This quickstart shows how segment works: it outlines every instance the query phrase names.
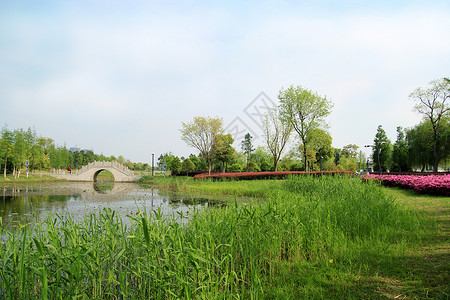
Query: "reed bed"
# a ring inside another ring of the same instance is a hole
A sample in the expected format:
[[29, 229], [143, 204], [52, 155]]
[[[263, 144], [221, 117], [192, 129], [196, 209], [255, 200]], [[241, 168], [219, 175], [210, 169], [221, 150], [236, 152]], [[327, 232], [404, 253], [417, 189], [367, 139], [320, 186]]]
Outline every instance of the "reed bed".
[[[270, 187], [264, 201], [243, 205], [231, 202], [227, 207], [164, 218], [160, 211], [142, 211], [136, 216], [125, 216], [132, 220], [128, 227], [115, 212], [107, 209], [86, 217], [83, 222], [76, 222], [69, 216], [49, 216], [31, 228], [24, 224], [14, 230], [1, 227], [3, 239], [0, 249], [0, 296], [7, 299], [65, 299], [69, 298], [96, 299], [249, 299], [273, 298], [280, 295], [277, 291], [284, 283], [285, 265], [304, 266], [304, 270], [317, 268], [332, 277], [339, 277], [343, 269], [356, 271], [373, 262], [371, 254], [385, 254], [400, 255], [409, 241], [420, 238], [419, 217], [399, 206], [375, 184], [345, 177], [294, 177]], [[308, 282], [306, 273], [300, 284], [285, 292], [292, 297], [304, 297], [321, 298], [326, 296], [327, 284], [316, 280]], [[346, 298], [354, 292], [338, 284], [331, 289], [340, 297]], [[188, 217], [190, 221], [183, 225], [180, 219]]]

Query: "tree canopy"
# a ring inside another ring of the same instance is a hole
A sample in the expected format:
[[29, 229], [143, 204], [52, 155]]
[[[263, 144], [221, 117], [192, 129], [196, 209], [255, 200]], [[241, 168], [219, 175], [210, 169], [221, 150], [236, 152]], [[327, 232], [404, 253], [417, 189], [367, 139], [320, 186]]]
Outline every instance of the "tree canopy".
[[280, 159], [283, 151], [290, 137], [292, 130], [292, 126], [290, 122], [282, 122], [279, 109], [269, 111], [266, 116], [264, 124], [263, 123], [264, 136], [267, 147], [271, 153], [273, 158], [274, 170], [277, 171], [277, 166]]
[[213, 157], [213, 146], [216, 141], [217, 136], [222, 133], [223, 129], [223, 122], [222, 118], [202, 117], [194, 117], [193, 121], [186, 123], [182, 122], [182, 128], [180, 131], [182, 135], [182, 139], [190, 146], [195, 148], [200, 151], [202, 155], [208, 163], [208, 173], [211, 174], [211, 164]]
[[450, 115], [450, 83], [448, 79], [444, 78], [436, 80], [430, 82], [431, 87], [424, 89], [419, 87], [411, 93], [409, 97], [415, 101], [416, 103], [414, 110], [423, 115], [425, 119], [429, 120], [432, 129], [433, 141], [432, 148], [434, 160], [433, 165], [433, 171], [437, 173], [440, 158], [439, 155], [438, 144], [440, 139], [444, 132], [442, 123], [444, 118], [448, 118]]
[[300, 86], [291, 86], [289, 88], [280, 90], [278, 96], [280, 103], [280, 110], [283, 121], [289, 122], [298, 134], [303, 146], [303, 155], [305, 170], [308, 170], [307, 157], [307, 147], [310, 141], [309, 136], [310, 131], [316, 128], [326, 127], [325, 117], [329, 115], [333, 106], [332, 102], [325, 97], [320, 96], [317, 92], [313, 92]]

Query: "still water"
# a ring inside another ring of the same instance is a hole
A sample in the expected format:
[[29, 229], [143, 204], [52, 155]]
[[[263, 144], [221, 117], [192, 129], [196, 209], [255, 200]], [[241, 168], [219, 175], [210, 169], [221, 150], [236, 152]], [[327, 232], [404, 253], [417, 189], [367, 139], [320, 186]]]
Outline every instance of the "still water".
[[19, 223], [32, 223], [35, 217], [42, 219], [51, 214], [65, 215], [70, 214], [77, 221], [82, 221], [87, 214], [97, 213], [105, 208], [110, 208], [120, 215], [125, 222], [130, 219], [125, 216], [134, 216], [140, 211], [146, 210], [149, 214], [152, 210], [159, 210], [164, 216], [181, 215], [187, 216], [194, 210], [202, 210], [214, 206], [223, 206], [227, 202], [223, 199], [197, 197], [172, 193], [163, 193], [151, 186], [143, 186], [131, 183], [115, 183], [111, 182], [95, 183], [65, 183], [14, 185], [6, 185], [0, 186], [0, 214], [3, 226], [15, 226]]

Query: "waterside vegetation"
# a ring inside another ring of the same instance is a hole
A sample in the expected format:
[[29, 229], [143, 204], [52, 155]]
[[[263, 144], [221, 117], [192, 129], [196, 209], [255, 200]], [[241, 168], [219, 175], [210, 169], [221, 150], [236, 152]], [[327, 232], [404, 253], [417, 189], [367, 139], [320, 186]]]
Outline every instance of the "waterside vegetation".
[[[143, 211], [133, 216], [117, 216], [114, 211], [106, 210], [86, 217], [84, 222], [76, 223], [70, 217], [50, 216], [40, 221], [31, 229], [24, 224], [13, 231], [4, 223], [1, 227], [3, 240], [0, 250], [0, 294], [7, 299], [27, 298], [58, 299], [72, 298], [107, 299], [221, 299], [225, 298], [266, 299], [338, 298], [342, 299], [437, 298], [448, 296], [448, 242], [448, 214], [441, 210], [444, 197], [427, 196], [426, 210], [412, 192], [394, 189], [394, 194], [401, 196], [401, 201], [396, 201], [387, 188], [381, 187], [375, 182], [362, 182], [359, 178], [302, 176], [281, 180], [215, 182], [188, 178], [152, 178], [150, 183], [161, 189], [192, 192], [232, 194], [258, 197], [253, 201], [239, 206], [236, 201], [225, 207], [199, 212], [193, 211], [186, 215], [179, 214], [170, 219], [164, 219], [159, 211]], [[436, 208], [442, 214], [441, 218], [433, 218], [434, 203], [440, 203]], [[126, 226], [120, 217], [131, 218], [131, 226]], [[179, 221], [185, 218], [190, 218], [186, 224]], [[415, 205], [409, 206], [411, 198]]]

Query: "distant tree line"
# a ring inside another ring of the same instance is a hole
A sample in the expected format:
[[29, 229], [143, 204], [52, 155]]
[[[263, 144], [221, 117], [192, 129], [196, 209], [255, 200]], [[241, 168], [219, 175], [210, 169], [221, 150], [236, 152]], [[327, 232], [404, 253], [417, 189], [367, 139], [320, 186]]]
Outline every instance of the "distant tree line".
[[52, 138], [38, 136], [34, 129], [28, 128], [27, 130], [21, 129], [10, 130], [6, 125], [1, 129], [0, 144], [0, 169], [3, 175], [12, 174], [16, 177], [28, 167], [29, 171], [42, 170], [51, 170], [66, 169], [69, 165], [73, 169], [78, 169], [85, 165], [95, 161], [115, 161], [124, 164], [132, 170], [140, 170], [144, 171], [149, 169], [149, 165], [145, 163], [133, 163], [125, 159], [121, 155], [117, 158], [112, 155], [108, 157], [96, 154], [92, 150], [72, 151], [68, 150], [65, 146], [56, 146]]
[[[265, 147], [260, 146], [255, 149], [252, 143], [252, 136], [248, 132], [240, 143], [242, 152], [237, 151], [232, 145], [234, 141], [230, 135], [223, 134], [223, 120], [218, 117], [195, 117], [192, 122], [182, 123], [181, 136], [184, 141], [190, 146], [199, 150], [199, 154], [179, 158], [170, 152], [160, 156], [159, 162], [175, 173], [187, 173], [195, 171], [221, 172], [258, 171], [288, 171], [349, 170], [353, 171], [365, 169], [372, 165], [374, 170], [405, 172], [415, 170], [425, 171], [431, 169], [436, 172], [439, 168], [447, 170], [450, 153], [449, 97], [450, 93], [450, 81], [445, 78], [430, 82], [431, 87], [427, 89], [417, 88], [409, 97], [417, 103], [413, 109], [424, 116], [423, 122], [411, 128], [397, 127], [397, 141], [392, 145], [381, 125], [378, 128], [373, 145], [366, 145], [372, 148], [371, 162], [357, 145], [349, 144], [340, 149], [331, 147], [332, 141], [325, 119], [330, 113], [333, 105], [328, 99], [300, 86], [292, 86], [286, 89], [281, 89], [278, 95], [279, 105], [268, 112], [264, 126]], [[294, 145], [283, 157], [282, 154], [289, 141]]]

